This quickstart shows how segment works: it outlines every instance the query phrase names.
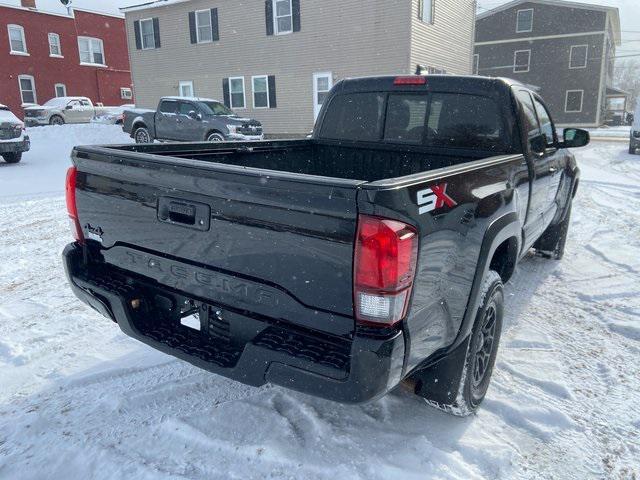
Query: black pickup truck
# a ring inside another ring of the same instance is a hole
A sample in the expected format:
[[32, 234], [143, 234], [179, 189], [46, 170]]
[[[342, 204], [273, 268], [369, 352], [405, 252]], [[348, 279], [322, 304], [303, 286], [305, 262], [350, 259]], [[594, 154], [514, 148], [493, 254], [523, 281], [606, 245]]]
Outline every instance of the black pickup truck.
[[537, 94], [517, 83], [503, 79], [445, 76], [408, 76], [343, 80], [329, 93], [311, 139], [249, 143], [211, 143], [76, 147], [67, 182], [67, 202], [76, 240], [63, 251], [70, 286], [80, 299], [116, 322], [125, 333], [153, 347], [215, 373], [258, 387], [268, 382], [340, 402], [357, 403], [377, 398], [403, 382], [431, 404], [460, 415], [476, 410], [487, 391], [497, 351], [503, 319], [503, 283], [510, 279], [519, 260], [532, 248], [548, 258], [562, 258], [573, 199], [580, 172], [568, 148], [586, 145], [590, 138], [584, 130], [566, 129], [559, 140], [547, 109]]

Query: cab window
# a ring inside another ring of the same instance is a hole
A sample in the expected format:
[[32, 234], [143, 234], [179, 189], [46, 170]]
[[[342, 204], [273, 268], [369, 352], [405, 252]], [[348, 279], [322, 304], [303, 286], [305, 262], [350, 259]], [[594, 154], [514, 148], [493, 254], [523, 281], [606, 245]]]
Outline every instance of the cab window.
[[180, 102], [179, 106], [179, 110], [178, 112], [179, 114], [188, 116], [190, 111], [196, 111], [197, 113], [197, 109], [194, 104], [184, 102]]
[[534, 105], [538, 118], [540, 126], [542, 132], [545, 136], [547, 140], [547, 145], [553, 145], [556, 140], [556, 135], [555, 128], [553, 124], [550, 116], [547, 110], [543, 104], [539, 100], [534, 97]]
[[159, 112], [163, 114], [175, 114], [176, 112], [177, 102], [173, 101], [166, 101], [166, 100], [161, 102], [159, 108]]

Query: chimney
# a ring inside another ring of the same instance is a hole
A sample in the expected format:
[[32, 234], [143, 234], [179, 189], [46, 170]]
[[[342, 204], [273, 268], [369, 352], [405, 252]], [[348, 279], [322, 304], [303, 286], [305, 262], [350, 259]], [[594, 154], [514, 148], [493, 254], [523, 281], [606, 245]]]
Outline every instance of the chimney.
[[36, 0], [21, 0], [21, 6], [25, 8], [36, 9]]

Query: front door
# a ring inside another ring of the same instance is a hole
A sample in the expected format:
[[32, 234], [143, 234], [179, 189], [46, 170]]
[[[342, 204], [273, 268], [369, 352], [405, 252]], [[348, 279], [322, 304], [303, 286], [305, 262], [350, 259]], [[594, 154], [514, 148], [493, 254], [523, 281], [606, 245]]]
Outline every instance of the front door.
[[313, 74], [313, 97], [314, 117], [314, 121], [316, 120], [326, 97], [333, 86], [333, 76], [331, 72], [323, 72]]
[[81, 102], [78, 100], [72, 100], [67, 104], [66, 108], [63, 113], [65, 122], [69, 124], [80, 123], [82, 122], [82, 116], [83, 114]]
[[202, 121], [197, 119], [192, 118], [188, 115], [192, 112], [198, 113], [199, 111], [198, 107], [194, 104], [192, 102], [180, 101], [178, 108], [178, 116], [177, 139], [183, 141], [205, 141]]

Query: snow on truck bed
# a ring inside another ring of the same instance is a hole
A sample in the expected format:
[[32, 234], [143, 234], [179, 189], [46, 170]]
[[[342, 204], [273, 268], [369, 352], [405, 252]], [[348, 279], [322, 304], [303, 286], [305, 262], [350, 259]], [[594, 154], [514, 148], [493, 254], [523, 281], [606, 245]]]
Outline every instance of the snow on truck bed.
[[274, 387], [252, 388], [209, 374], [125, 337], [114, 324], [77, 302], [66, 285], [59, 254], [70, 238], [62, 191], [71, 144], [128, 141], [117, 127], [90, 125], [30, 129], [35, 148], [17, 165], [0, 164], [0, 478], [196, 479], [427, 479], [638, 478], [640, 412], [640, 158], [627, 155], [625, 145], [601, 142], [576, 152], [583, 172], [565, 261], [557, 262], [531, 257], [522, 262], [506, 290], [506, 323], [492, 386], [478, 415], [460, 420], [428, 407], [402, 390], [365, 406], [344, 406]]

